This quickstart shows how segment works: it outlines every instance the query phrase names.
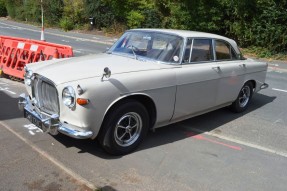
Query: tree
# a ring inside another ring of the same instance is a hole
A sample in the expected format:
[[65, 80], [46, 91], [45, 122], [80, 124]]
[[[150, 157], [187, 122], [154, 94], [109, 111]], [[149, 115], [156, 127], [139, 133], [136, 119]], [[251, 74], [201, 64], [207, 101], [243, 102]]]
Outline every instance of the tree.
[[4, 0], [0, 0], [0, 17], [6, 17], [7, 15], [7, 13], [6, 4]]

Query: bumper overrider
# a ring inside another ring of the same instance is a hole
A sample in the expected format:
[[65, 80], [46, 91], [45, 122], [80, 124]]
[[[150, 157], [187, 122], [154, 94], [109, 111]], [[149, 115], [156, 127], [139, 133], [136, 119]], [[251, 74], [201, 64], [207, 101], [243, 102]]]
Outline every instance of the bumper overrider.
[[266, 83], [263, 83], [260, 87], [261, 90], [264, 89], [268, 88], [270, 86]]
[[24, 113], [24, 117], [26, 118], [34, 124], [45, 132], [55, 135], [59, 132], [68, 136], [78, 139], [84, 139], [92, 137], [93, 133], [92, 131], [88, 131], [75, 129], [70, 125], [65, 123], [61, 123], [59, 119], [59, 115], [58, 114], [46, 115], [44, 117], [36, 112], [28, 96], [27, 97], [24, 93], [20, 95], [18, 105], [19, 109]]

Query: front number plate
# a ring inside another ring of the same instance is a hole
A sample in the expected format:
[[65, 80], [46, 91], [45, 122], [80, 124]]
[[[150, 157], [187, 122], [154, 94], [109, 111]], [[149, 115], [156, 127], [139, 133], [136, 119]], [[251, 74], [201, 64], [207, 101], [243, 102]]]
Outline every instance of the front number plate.
[[38, 118], [34, 116], [29, 112], [26, 110], [24, 110], [24, 117], [26, 118], [32, 123], [41, 129], [42, 129], [42, 121], [38, 119]]

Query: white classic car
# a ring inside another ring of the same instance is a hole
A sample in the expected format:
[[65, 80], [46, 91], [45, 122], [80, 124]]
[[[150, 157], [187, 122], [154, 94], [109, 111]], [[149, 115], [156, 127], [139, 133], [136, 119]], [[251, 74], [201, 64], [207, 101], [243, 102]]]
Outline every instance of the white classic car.
[[69, 136], [80, 139], [88, 138], [97, 139], [106, 151], [116, 155], [129, 153], [135, 149], [144, 138], [149, 129], [157, 128], [214, 110], [228, 106], [235, 112], [242, 112], [247, 108], [254, 93], [269, 86], [265, 83], [267, 64], [246, 59], [242, 55], [235, 41], [218, 35], [199, 32], [159, 29], [136, 29], [125, 32], [121, 37], [106, 53], [73, 58], [54, 60], [26, 65], [25, 83], [29, 95], [22, 94], [19, 99], [19, 108], [24, 112], [24, 116], [44, 131], [54, 135], [60, 132]]

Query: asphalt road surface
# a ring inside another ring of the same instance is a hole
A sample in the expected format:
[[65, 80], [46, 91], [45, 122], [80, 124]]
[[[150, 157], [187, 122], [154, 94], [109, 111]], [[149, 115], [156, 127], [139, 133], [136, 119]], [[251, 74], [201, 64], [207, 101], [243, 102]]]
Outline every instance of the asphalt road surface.
[[[154, 132], [150, 132], [144, 142], [134, 153], [120, 157], [113, 157], [107, 154], [93, 140], [77, 140], [61, 135], [53, 136], [43, 133], [23, 118], [17, 107], [17, 99], [20, 93], [25, 92], [23, 83], [0, 78], [0, 190], [91, 190], [98, 188], [105, 190], [221, 190], [255, 191], [260, 190], [286, 190], [287, 174], [287, 69], [287, 64], [282, 62], [270, 62], [266, 80], [270, 87], [254, 95], [250, 108], [242, 114], [235, 114], [226, 109], [222, 109], [178, 123], [158, 129]], [[103, 52], [115, 39], [97, 36], [47, 29], [45, 36], [47, 41], [69, 45], [73, 46], [77, 56], [88, 54]], [[0, 19], [0, 35], [5, 35], [36, 39], [40, 39], [40, 28], [30, 26]]]

